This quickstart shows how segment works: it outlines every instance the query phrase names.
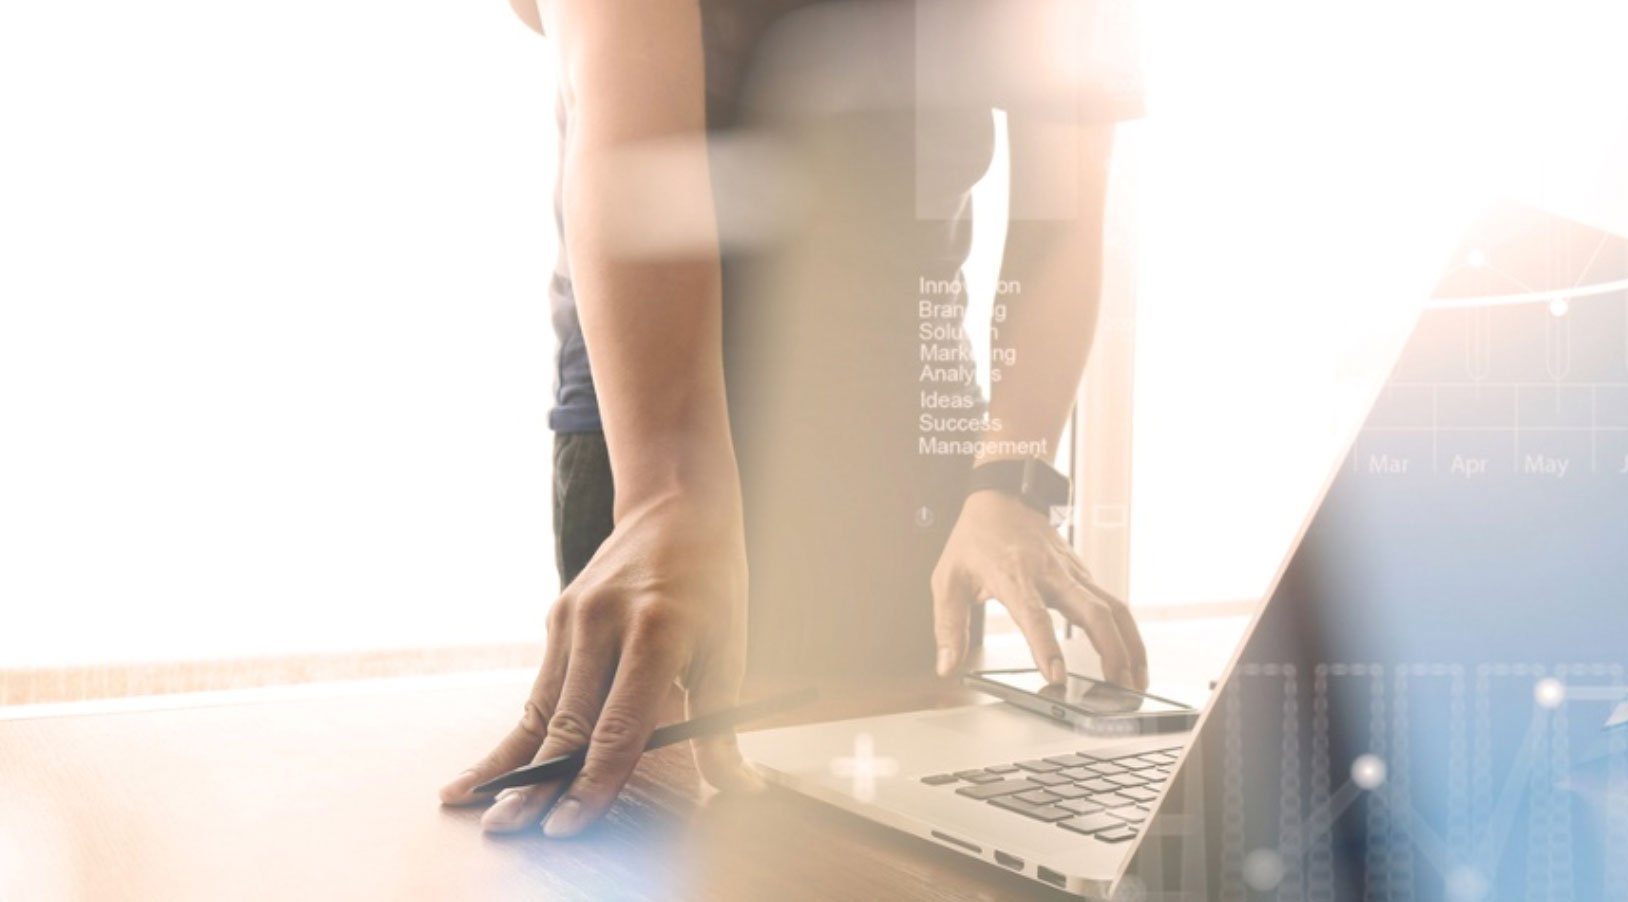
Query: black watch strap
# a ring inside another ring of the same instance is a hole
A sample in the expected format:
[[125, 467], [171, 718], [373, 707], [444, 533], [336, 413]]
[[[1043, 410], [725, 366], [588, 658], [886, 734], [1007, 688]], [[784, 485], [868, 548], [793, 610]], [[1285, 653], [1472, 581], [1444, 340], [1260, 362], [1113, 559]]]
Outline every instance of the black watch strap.
[[1069, 479], [1045, 462], [1038, 459], [1031, 458], [1018, 460], [1000, 460], [987, 462], [974, 467], [969, 477], [968, 493], [987, 490], [998, 491], [1020, 499], [1030, 507], [1050, 516], [1054, 508], [1067, 508], [1071, 498], [1071, 484]]

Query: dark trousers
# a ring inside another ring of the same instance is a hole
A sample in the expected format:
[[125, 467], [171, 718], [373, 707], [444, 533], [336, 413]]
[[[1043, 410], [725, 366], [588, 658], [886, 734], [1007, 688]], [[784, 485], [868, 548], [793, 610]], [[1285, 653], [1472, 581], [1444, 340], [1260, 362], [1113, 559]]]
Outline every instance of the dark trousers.
[[603, 432], [584, 433], [556, 433], [553, 452], [553, 509], [556, 561], [561, 588], [574, 580], [612, 531], [614, 490], [611, 470]]

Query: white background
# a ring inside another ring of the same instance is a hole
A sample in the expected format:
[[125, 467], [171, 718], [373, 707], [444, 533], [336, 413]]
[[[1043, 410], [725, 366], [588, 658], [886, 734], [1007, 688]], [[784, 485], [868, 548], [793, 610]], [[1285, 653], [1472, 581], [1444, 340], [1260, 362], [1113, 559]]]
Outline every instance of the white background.
[[504, 4], [295, 0], [270, 5], [183, 0], [130, 4], [96, 1], [0, 5], [0, 634], [0, 666], [505, 640], [537, 641], [554, 584], [548, 484], [552, 341], [545, 281], [552, 263], [552, 69], [547, 42], [521, 27]]

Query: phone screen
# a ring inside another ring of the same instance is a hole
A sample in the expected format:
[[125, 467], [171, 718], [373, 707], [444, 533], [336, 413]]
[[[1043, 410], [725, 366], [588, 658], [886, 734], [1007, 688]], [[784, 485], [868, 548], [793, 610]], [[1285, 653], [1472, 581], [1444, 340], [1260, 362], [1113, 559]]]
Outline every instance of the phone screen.
[[1049, 684], [1037, 669], [1007, 672], [985, 672], [978, 675], [984, 679], [1072, 707], [1092, 715], [1105, 716], [1134, 714], [1139, 715], [1152, 715], [1191, 712], [1189, 708], [1110, 684], [1070, 674], [1067, 685]]

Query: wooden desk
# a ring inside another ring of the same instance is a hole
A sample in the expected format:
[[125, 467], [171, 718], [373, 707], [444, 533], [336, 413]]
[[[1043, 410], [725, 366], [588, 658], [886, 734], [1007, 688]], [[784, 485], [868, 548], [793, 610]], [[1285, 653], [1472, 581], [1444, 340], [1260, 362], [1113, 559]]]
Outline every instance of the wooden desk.
[[[208, 698], [179, 696], [150, 705], [113, 702], [66, 714], [0, 718], [0, 900], [343, 900], [668, 899], [726, 900], [925, 899], [987, 900], [1053, 896], [1043, 887], [781, 791], [743, 798], [711, 794], [700, 785], [685, 749], [669, 749], [646, 756], [623, 798], [604, 824], [577, 840], [553, 843], [534, 833], [499, 838], [480, 833], [477, 809], [444, 809], [435, 801], [436, 788], [480, 754], [512, 724], [529, 682], [529, 673], [517, 672], [462, 679], [412, 680]], [[970, 702], [963, 690], [929, 681], [825, 699], [802, 720]], [[1223, 665], [1236, 631], [1207, 640], [1194, 633], [1200, 651], [1155, 645], [1155, 679], [1166, 659], [1200, 680]], [[1022, 658], [1021, 646], [992, 653], [991, 666]], [[1090, 651], [1074, 644], [1068, 653], [1086, 667]]]

